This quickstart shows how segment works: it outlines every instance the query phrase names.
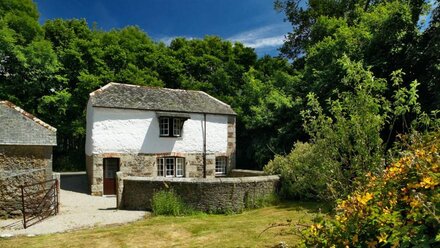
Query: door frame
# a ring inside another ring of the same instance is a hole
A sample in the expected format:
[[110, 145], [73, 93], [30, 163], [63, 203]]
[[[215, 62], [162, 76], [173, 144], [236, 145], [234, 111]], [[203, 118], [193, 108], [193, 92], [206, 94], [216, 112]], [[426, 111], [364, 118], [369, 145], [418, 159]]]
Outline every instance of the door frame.
[[108, 158], [103, 158], [103, 190], [102, 188], [103, 195], [114, 195], [112, 194], [105, 194], [106, 190], [105, 184], [106, 174], [105, 176], [106, 168], [106, 161], [111, 160], [116, 160], [117, 162], [117, 168], [115, 172], [114, 179], [113, 177], [114, 181], [113, 185], [115, 194], [116, 194], [116, 171], [117, 173], [120, 169], [120, 158], [116, 157], [106, 157]]

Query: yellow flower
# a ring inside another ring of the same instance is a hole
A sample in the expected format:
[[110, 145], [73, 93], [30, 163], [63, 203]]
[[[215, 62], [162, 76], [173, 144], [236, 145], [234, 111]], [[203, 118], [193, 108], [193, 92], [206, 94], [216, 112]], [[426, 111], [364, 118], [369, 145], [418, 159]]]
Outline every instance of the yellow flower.
[[364, 205], [366, 205], [368, 201], [372, 199], [373, 198], [373, 194], [367, 192], [364, 196], [358, 196], [356, 197], [357, 201]]
[[387, 243], [387, 239], [388, 235], [385, 233], [381, 233], [380, 236], [377, 237], [379, 242], [380, 243], [385, 242], [383, 243]]
[[421, 202], [419, 200], [415, 199], [414, 199], [410, 202], [410, 206], [413, 208], [416, 208], [421, 206]]
[[433, 178], [428, 176], [423, 178], [421, 184], [420, 182], [420, 186], [426, 188], [426, 189], [431, 188], [433, 188], [439, 183], [435, 182], [435, 180]]
[[425, 154], [426, 154], [424, 150], [416, 150], [416, 156], [421, 157], [425, 156]]

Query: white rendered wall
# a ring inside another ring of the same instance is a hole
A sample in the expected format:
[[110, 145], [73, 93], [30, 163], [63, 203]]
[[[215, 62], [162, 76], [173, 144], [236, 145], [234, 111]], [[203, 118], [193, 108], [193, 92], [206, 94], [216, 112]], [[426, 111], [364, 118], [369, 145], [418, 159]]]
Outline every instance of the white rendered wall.
[[[88, 105], [87, 121], [86, 150], [86, 155], [106, 153], [164, 153], [171, 152], [194, 153], [194, 152], [201, 153], [203, 150], [203, 114], [190, 114], [190, 119], [186, 120], [184, 124], [182, 137], [159, 137], [159, 128], [158, 119], [155, 112], [149, 111], [122, 109], [115, 109], [94, 107], [92, 111]], [[207, 153], [218, 152], [226, 153], [227, 145], [227, 123], [228, 117], [220, 115], [207, 115]]]

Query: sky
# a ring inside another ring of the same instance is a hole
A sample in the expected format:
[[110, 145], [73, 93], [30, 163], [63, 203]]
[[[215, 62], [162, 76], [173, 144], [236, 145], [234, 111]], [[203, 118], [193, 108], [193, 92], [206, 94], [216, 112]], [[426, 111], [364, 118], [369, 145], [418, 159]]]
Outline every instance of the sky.
[[40, 22], [44, 23], [47, 19], [61, 18], [65, 19], [74, 18], [85, 18], [90, 26], [95, 22], [99, 28], [106, 30], [124, 27], [128, 25], [137, 25], [156, 41], [162, 41], [168, 44], [174, 37], [202, 38], [206, 35], [215, 35], [231, 41], [239, 41], [250, 47], [254, 47], [259, 57], [268, 54], [274, 56], [278, 55], [278, 48], [282, 45], [284, 37], [292, 28], [288, 22], [284, 22], [284, 15], [275, 11], [273, 7], [273, 0], [62, 0], [34, 0], [37, 4], [40, 14]]

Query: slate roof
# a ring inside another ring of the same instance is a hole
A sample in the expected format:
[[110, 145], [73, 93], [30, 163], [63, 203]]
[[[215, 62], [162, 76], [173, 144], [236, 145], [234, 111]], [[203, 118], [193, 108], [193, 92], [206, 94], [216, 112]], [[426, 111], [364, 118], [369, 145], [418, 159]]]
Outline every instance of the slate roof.
[[0, 101], [0, 145], [41, 145], [56, 146], [56, 129], [10, 102], [8, 101]]
[[110, 83], [90, 94], [90, 99], [92, 106], [97, 107], [133, 109], [174, 112], [197, 113], [222, 114], [225, 115], [237, 115], [230, 106], [211, 96], [204, 92], [200, 91], [185, 90], [162, 88], [151, 87], [114, 83]]

